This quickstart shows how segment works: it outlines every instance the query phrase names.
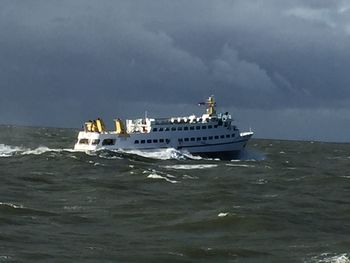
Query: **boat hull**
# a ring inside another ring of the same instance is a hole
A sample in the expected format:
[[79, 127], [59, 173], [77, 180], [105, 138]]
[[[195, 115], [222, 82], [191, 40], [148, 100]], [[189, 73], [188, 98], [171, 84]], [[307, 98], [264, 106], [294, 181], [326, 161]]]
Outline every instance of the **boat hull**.
[[[197, 155], [214, 158], [217, 157], [219, 158], [224, 156], [228, 157], [235, 156], [233, 157], [239, 156], [241, 150], [245, 148], [246, 144], [253, 134], [254, 133], [243, 133], [233, 138], [225, 138], [216, 140], [196, 141], [185, 141], [173, 138], [162, 142], [147, 134], [140, 134], [125, 136], [121, 136], [115, 133], [102, 133], [80, 132], [78, 136], [78, 142], [82, 139], [86, 139], [90, 144], [85, 144], [77, 143], [74, 148], [75, 150], [84, 151], [94, 151], [102, 149], [111, 150], [117, 150], [119, 149], [128, 151], [129, 150], [154, 151], [163, 149], [172, 148], [182, 151], [188, 152], [192, 154]], [[107, 140], [113, 140], [113, 145], [101, 145], [101, 141]], [[142, 144], [135, 144], [135, 141], [141, 142], [142, 141], [146, 142]], [[98, 144], [94, 145], [90, 143], [95, 141], [100, 143]], [[157, 141], [157, 144], [152, 142]]]

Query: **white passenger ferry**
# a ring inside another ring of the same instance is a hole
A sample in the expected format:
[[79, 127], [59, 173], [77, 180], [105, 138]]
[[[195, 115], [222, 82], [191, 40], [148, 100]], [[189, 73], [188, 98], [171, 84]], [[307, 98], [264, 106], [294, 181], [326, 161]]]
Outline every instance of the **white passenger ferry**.
[[193, 115], [185, 117], [157, 118], [145, 118], [123, 121], [119, 119], [115, 119], [115, 131], [107, 131], [103, 122], [100, 118], [93, 121], [89, 121], [84, 124], [84, 131], [80, 131], [78, 135], [78, 140], [74, 148], [75, 150], [88, 151], [92, 151], [101, 149], [114, 150], [118, 149], [127, 150], [135, 150], [149, 151], [167, 148], [173, 148], [186, 151], [193, 154], [212, 157], [229, 156], [239, 154], [253, 134], [253, 132], [241, 132], [234, 124], [229, 112], [217, 114], [215, 108], [216, 104], [212, 95], [206, 102], [199, 104], [207, 106], [206, 113], [201, 116], [197, 116]]

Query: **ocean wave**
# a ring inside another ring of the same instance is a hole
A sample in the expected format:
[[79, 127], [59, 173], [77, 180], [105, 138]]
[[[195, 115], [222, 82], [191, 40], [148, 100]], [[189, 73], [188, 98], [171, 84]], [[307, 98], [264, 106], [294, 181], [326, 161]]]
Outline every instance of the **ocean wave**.
[[262, 161], [266, 160], [266, 155], [263, 153], [255, 149], [245, 149], [241, 152], [239, 160], [232, 160], [235, 161]]
[[1, 206], [4, 207], [8, 207], [16, 209], [20, 209], [24, 207], [22, 205], [18, 205], [6, 202], [0, 202], [0, 208]]
[[0, 144], [0, 157], [10, 157], [16, 154], [16, 153], [25, 151], [27, 149], [20, 147], [16, 146], [12, 146], [3, 144]]
[[252, 168], [256, 167], [254, 166], [256, 165], [241, 164], [226, 164], [226, 166], [237, 167]]
[[167, 176], [162, 176], [155, 173], [152, 173], [148, 175], [147, 178], [156, 179], [161, 179], [171, 183], [178, 183], [178, 181], [169, 179]]
[[218, 215], [218, 217], [224, 217], [228, 215], [230, 213], [228, 212], [220, 212]]
[[116, 152], [123, 153], [132, 154], [147, 158], [153, 159], [164, 160], [169, 160], [173, 159], [178, 160], [184, 160], [188, 159], [195, 160], [199, 160], [203, 159], [199, 156], [195, 156], [185, 151], [180, 151], [173, 148], [169, 148], [165, 149], [159, 149], [150, 151], [134, 150], [119, 150]]
[[20, 146], [14, 146], [2, 144], [0, 144], [0, 157], [9, 157], [17, 155], [40, 155], [49, 152], [77, 152], [73, 149], [54, 148], [50, 148], [45, 146], [40, 146], [34, 149], [32, 149]]
[[[310, 262], [314, 263], [350, 263], [349, 255], [345, 253], [343, 254], [336, 254], [324, 253], [319, 256], [313, 257]], [[307, 260], [306, 262], [308, 262]]]
[[180, 165], [180, 164], [178, 165], [170, 165], [164, 166], [164, 168], [169, 169], [187, 170], [200, 169], [206, 169], [218, 167], [218, 165], [216, 164], [200, 164], [190, 165], [184, 164]]

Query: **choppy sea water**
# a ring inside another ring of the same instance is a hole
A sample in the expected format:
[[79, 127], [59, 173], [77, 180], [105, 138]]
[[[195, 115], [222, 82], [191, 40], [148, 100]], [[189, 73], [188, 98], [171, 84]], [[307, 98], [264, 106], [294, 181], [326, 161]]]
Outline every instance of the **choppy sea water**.
[[171, 149], [154, 153], [117, 151], [113, 152], [80, 153], [72, 150], [78, 131], [67, 129], [39, 128], [0, 126], [0, 262], [311, 262], [349, 263], [350, 254], [350, 144], [265, 140], [252, 140], [240, 160], [229, 160], [205, 159]]

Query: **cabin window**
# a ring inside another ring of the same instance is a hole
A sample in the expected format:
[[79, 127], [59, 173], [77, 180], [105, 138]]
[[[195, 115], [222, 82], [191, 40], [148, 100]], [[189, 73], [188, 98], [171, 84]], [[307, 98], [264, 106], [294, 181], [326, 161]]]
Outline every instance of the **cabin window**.
[[184, 138], [184, 141], [187, 142], [189, 141], [189, 138]]
[[157, 128], [153, 128], [153, 132], [156, 132], [157, 130]]
[[206, 140], [207, 140], [207, 137], [204, 137], [201, 139]]
[[219, 139], [219, 136], [216, 136], [213, 138], [218, 139]]
[[221, 119], [218, 121], [218, 126], [222, 126], [223, 122]]
[[176, 127], [172, 127], [171, 129], [172, 131], [176, 131]]
[[192, 126], [191, 125], [190, 130], [194, 130], [194, 127]]
[[209, 122], [209, 118], [206, 118], [206, 122]]
[[206, 129], [207, 127], [206, 126], [202, 126], [202, 129]]
[[167, 139], [165, 140], [168, 145], [170, 143], [170, 139]]
[[221, 140], [222, 139], [226, 137], [223, 135], [220, 136]]
[[148, 139], [150, 140], [147, 140], [147, 143], [152, 143], [152, 140]]
[[159, 131], [163, 131], [163, 128], [159, 128]]
[[213, 136], [209, 136], [208, 138], [209, 140], [213, 140]]
[[92, 140], [92, 145], [98, 145], [100, 143], [100, 139], [96, 139]]
[[182, 143], [183, 141], [182, 137], [181, 139], [180, 137], [178, 140], [179, 143]]
[[212, 125], [208, 125], [208, 129], [212, 129]]
[[230, 138], [230, 137], [229, 133], [227, 136], [226, 134], [226, 138]]
[[197, 137], [197, 141], [201, 141], [201, 137]]
[[139, 144], [139, 140], [135, 140], [134, 143], [135, 144]]
[[178, 127], [178, 131], [182, 131], [182, 127]]
[[184, 127], [184, 130], [188, 130], [188, 127]]
[[167, 127], [166, 126], [165, 131], [169, 131], [170, 129], [171, 128]]
[[84, 144], [88, 145], [89, 144], [89, 140], [85, 138], [79, 140], [79, 144]]
[[193, 137], [190, 138], [191, 141], [195, 141], [195, 138]]
[[115, 143], [115, 139], [104, 139], [102, 143], [102, 145], [114, 145]]
[[235, 137], [235, 134], [232, 134], [232, 138]]
[[158, 141], [159, 140], [155, 139], [154, 138], [153, 143], [158, 143]]
[[145, 144], [145, 140], [141, 140], [141, 144]]
[[196, 129], [199, 130], [200, 128], [200, 126], [196, 126]]
[[164, 143], [164, 139], [159, 139], [160, 144], [161, 143]]
[[218, 128], [218, 125], [214, 125], [214, 128]]

